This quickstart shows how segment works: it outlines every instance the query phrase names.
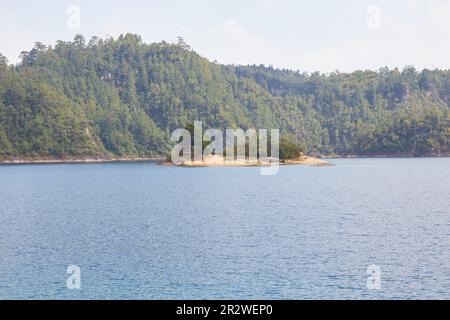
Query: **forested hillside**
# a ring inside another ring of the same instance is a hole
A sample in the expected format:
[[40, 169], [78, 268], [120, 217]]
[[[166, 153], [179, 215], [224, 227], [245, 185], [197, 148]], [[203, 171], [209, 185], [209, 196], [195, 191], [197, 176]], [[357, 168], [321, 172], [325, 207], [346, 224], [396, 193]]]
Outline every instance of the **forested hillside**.
[[450, 70], [417, 71], [410, 66], [401, 70], [357, 71], [347, 74], [337, 72], [327, 75], [317, 73], [309, 74], [260, 66], [230, 66], [213, 63], [195, 53], [181, 40], [176, 44], [162, 43], [144, 44], [139, 36], [128, 34], [115, 39], [93, 38], [87, 42], [81, 35], [70, 42], [59, 42], [50, 48], [38, 42], [30, 51], [21, 53], [22, 62], [16, 66], [9, 65], [4, 57], [0, 55], [0, 158], [27, 157], [148, 156], [165, 155], [170, 149], [170, 132], [176, 128], [183, 127], [196, 120], [203, 120], [208, 127], [221, 128], [237, 127], [280, 128], [282, 135], [297, 140], [309, 153], [375, 155], [445, 155], [450, 153]]

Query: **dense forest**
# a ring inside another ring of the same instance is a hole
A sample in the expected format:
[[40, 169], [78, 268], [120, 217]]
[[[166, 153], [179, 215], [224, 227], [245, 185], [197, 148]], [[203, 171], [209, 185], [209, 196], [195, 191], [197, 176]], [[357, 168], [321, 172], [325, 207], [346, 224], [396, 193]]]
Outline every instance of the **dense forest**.
[[376, 71], [356, 71], [352, 73], [310, 74], [261, 66], [245, 66], [223, 65], [207, 60], [196, 53], [181, 39], [175, 44], [165, 42], [145, 44], [138, 35], [127, 34], [115, 39], [100, 39], [95, 37], [87, 41], [79, 34], [70, 42], [59, 41], [53, 47], [37, 43], [32, 49], [21, 53], [21, 63], [12, 66], [0, 53], [0, 159], [23, 157], [73, 157], [154, 156], [165, 155], [170, 149], [170, 134], [174, 129], [186, 126], [196, 120], [204, 121], [204, 127], [223, 128], [279, 128], [284, 139], [294, 140], [307, 152], [313, 154], [368, 155], [448, 155], [450, 151], [450, 70], [416, 70], [412, 67], [390, 70], [386, 68]]

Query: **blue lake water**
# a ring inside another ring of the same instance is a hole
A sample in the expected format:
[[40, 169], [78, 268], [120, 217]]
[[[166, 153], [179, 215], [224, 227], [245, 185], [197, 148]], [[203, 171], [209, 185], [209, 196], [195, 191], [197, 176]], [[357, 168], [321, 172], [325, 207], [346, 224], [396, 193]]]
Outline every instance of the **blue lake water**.
[[[276, 176], [261, 176], [258, 168], [185, 168], [165, 167], [150, 163], [126, 163], [0, 166], [0, 298], [7, 299], [317, 299], [375, 299], [450, 298], [450, 158], [422, 158], [418, 159], [333, 159], [334, 167], [284, 166]], [[66, 286], [66, 269], [70, 264], [81, 267], [81, 290], [69, 290]], [[367, 289], [367, 269], [371, 264], [380, 267], [381, 290]]]

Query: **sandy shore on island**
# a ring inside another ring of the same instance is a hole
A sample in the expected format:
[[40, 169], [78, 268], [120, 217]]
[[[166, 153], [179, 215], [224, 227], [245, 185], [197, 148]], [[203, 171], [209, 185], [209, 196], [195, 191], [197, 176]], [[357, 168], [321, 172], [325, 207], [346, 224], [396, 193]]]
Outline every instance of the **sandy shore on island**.
[[[258, 161], [254, 162], [250, 162], [245, 160], [238, 160], [226, 161], [223, 157], [215, 156], [205, 157], [202, 161], [188, 161], [177, 164], [172, 162], [166, 161], [161, 165], [168, 166], [195, 167], [228, 167], [263, 166], [270, 166], [271, 164], [267, 162]], [[278, 165], [298, 165], [321, 166], [327, 166], [332, 165], [327, 161], [315, 158], [308, 156], [302, 156], [297, 159], [287, 160], [280, 160]], [[276, 163], [276, 159], [271, 159], [272, 162]]]
[[287, 160], [283, 160], [282, 159], [281, 164], [288, 165], [297, 165], [295, 164], [302, 165], [321, 166], [328, 166], [333, 165], [327, 161], [308, 156], [303, 156], [297, 159]]

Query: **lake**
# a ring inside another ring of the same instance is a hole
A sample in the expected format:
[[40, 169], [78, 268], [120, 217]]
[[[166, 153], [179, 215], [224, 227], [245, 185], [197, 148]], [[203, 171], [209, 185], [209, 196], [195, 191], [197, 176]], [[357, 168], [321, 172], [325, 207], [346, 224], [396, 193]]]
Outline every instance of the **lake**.
[[[333, 167], [282, 166], [276, 176], [261, 176], [258, 168], [185, 168], [160, 166], [153, 163], [57, 164], [51, 165], [0, 165], [0, 298], [5, 299], [383, 299], [450, 298], [450, 158], [416, 158], [412, 159], [332, 159]], [[70, 265], [80, 266], [81, 289], [69, 290], [66, 285], [67, 269]], [[367, 284], [369, 265], [378, 267], [379, 289], [369, 288]]]

